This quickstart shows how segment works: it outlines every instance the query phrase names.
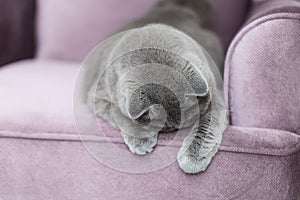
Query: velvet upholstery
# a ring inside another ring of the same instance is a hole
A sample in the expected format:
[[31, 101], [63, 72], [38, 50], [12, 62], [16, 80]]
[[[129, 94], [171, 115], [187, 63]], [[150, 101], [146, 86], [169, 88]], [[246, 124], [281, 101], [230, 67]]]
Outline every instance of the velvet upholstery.
[[33, 58], [35, 51], [35, 29], [35, 0], [0, 0], [0, 66], [10, 62], [26, 58]]
[[[143, 199], [147, 200], [160, 199], [172, 200], [177, 199], [206, 199], [211, 200], [228, 199], [251, 200], [255, 199], [270, 200], [286, 199], [291, 200], [298, 200], [299, 194], [299, 162], [300, 156], [299, 152], [286, 156], [270, 156], [255, 154], [241, 153], [221, 150], [215, 158], [212, 164], [205, 173], [193, 176], [182, 173], [176, 162], [165, 168], [151, 173], [141, 174], [131, 174], [119, 172], [104, 166], [93, 158], [84, 147], [81, 142], [62, 140], [41, 140], [8, 138], [2, 137], [0, 141], [1, 149], [0, 155], [1, 161], [0, 179], [5, 181], [0, 182], [1, 198], [6, 199], [39, 200], [44, 199], [69, 200], [95, 199], [118, 200], [138, 200]], [[264, 133], [257, 131], [260, 135]]]
[[[4, 199], [15, 199], [19, 197], [26, 200], [51, 199], [120, 199], [133, 200], [144, 199], [148, 200], [157, 199], [262, 199], [270, 200], [285, 199], [297, 199], [299, 185], [300, 137], [290, 132], [272, 129], [246, 128], [231, 126], [225, 133], [219, 152], [205, 173], [194, 175], [186, 175], [180, 170], [176, 161], [161, 169], [153, 172], [138, 174], [124, 173], [108, 167], [97, 161], [85, 148], [78, 135], [74, 124], [72, 112], [72, 93], [79, 67], [78, 63], [50, 61], [25, 61], [9, 65], [0, 70], [0, 88], [2, 101], [0, 105], [0, 143], [1, 147], [0, 194]], [[107, 130], [114, 143], [120, 145], [123, 150], [128, 151], [118, 131], [107, 123], [101, 122], [103, 127]], [[167, 135], [163, 135], [159, 138], [158, 147], [162, 147], [168, 145], [163, 141], [168, 139]], [[98, 143], [105, 142], [105, 138], [94, 135], [93, 141]]]
[[[52, 199], [61, 200], [104, 199], [108, 200], [199, 199], [215, 200], [228, 199], [251, 200], [255, 199], [268, 200], [299, 200], [300, 192], [300, 137], [297, 124], [299, 120], [299, 57], [299, 22], [298, 5], [291, 1], [285, 1], [279, 6], [268, 1], [254, 5], [251, 14], [231, 44], [226, 57], [224, 83], [225, 95], [232, 123], [225, 133], [218, 153], [205, 173], [186, 175], [180, 170], [176, 161], [159, 170], [147, 173], [135, 174], [117, 171], [99, 162], [85, 147], [78, 134], [74, 121], [72, 102], [73, 89], [80, 66], [79, 62], [36, 59], [13, 63], [0, 68], [0, 147], [0, 199], [16, 199], [29, 200]], [[111, 142], [125, 151], [128, 151], [118, 130], [99, 119]], [[172, 138], [167, 135], [160, 135], [158, 142], [158, 148], [168, 147], [175, 148], [168, 143]], [[92, 133], [87, 141], [103, 145], [107, 140]], [[237, 27], [227, 32], [226, 38], [235, 33]], [[78, 59], [83, 55], [75, 54], [74, 59]], [[221, 16], [225, 17], [225, 11]], [[65, 52], [67, 56], [71, 52]], [[219, 30], [223, 30], [219, 25]]]
[[38, 7], [37, 16], [38, 48], [37, 57], [43, 59], [56, 59], [65, 60], [82, 61], [92, 49], [109, 35], [120, 27], [148, 11], [157, 0], [149, 0], [145, 1], [135, 0], [131, 0], [124, 3], [124, 0], [89, 0], [88, 4], [86, 0], [37, 0]]
[[[227, 55], [225, 79], [225, 88], [228, 96], [227, 102], [231, 112], [231, 124], [239, 126], [273, 128], [294, 132], [300, 135], [300, 112], [300, 81], [299, 77], [300, 73], [300, 4], [291, 0], [289, 5], [287, 1], [269, 1], [261, 4], [257, 4], [254, 9], [258, 11], [259, 15], [263, 13], [268, 13], [263, 17], [256, 19], [247, 25], [237, 36], [232, 43]], [[297, 8], [299, 12], [294, 12]], [[275, 13], [270, 13], [273, 9]], [[288, 11], [293, 10], [293, 12]]]
[[231, 41], [240, 28], [243, 24], [248, 14], [250, 3], [248, 0], [211, 0], [212, 6], [212, 22], [213, 28], [214, 30], [221, 39], [224, 48], [224, 52], [226, 52], [229, 45]]
[[[37, 57], [43, 59], [56, 59], [63, 60], [82, 61], [94, 47], [123, 25], [147, 12], [158, 0], [146, 0], [148, 1], [132, 0], [126, 2], [125, 4], [123, 0], [91, 0], [87, 4], [85, 0], [38, 0], [37, 28], [38, 38], [38, 46]], [[212, 16], [212, 24], [214, 29], [222, 40], [224, 49], [227, 49], [228, 44], [244, 21], [247, 13], [248, 4], [248, 0], [226, 0], [226, 2], [222, 0], [212, 0], [213, 15]]]

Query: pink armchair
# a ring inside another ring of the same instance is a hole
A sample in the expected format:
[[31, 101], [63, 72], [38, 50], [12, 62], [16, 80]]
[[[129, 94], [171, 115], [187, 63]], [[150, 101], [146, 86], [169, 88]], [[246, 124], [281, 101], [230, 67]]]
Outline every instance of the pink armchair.
[[[73, 89], [82, 60], [93, 47], [119, 26], [144, 13], [155, 1], [142, 2], [138, 0], [133, 0], [124, 5], [122, 0], [102, 1], [96, 0], [87, 1], [79, 0], [37, 0], [36, 7], [34, 1], [26, 0], [27, 4], [22, 5], [15, 0], [0, 0], [7, 6], [12, 4], [20, 6], [16, 12], [14, 5], [6, 8], [13, 11], [0, 12], [0, 63], [2, 64], [26, 57], [33, 57], [0, 67], [0, 199], [22, 199], [26, 200], [53, 199], [120, 199], [124, 200], [143, 199], [228, 199], [250, 200], [254, 199], [271, 200], [299, 200], [300, 196], [300, 45], [300, 4], [292, 0], [258, 0], [251, 2], [247, 0], [213, 0], [214, 27], [222, 39], [226, 53], [224, 81], [225, 96], [230, 115], [230, 126], [224, 135], [219, 152], [213, 160], [206, 172], [195, 175], [187, 175], [182, 172], [175, 161], [170, 165], [156, 171], [139, 174], [121, 172], [110, 168], [97, 161], [87, 150], [82, 143], [76, 129], [72, 107]], [[117, 130], [102, 121], [102, 126], [109, 131], [114, 143], [126, 149]], [[35, 20], [25, 14], [36, 12]], [[104, 142], [103, 138], [94, 136], [96, 142]], [[7, 48], [19, 48], [18, 53], [12, 50], [8, 52]], [[112, 9], [121, 8], [119, 13], [112, 13]], [[167, 145], [159, 140], [159, 146]], [[17, 40], [29, 42], [25, 45]], [[30, 24], [23, 28], [23, 23]]]

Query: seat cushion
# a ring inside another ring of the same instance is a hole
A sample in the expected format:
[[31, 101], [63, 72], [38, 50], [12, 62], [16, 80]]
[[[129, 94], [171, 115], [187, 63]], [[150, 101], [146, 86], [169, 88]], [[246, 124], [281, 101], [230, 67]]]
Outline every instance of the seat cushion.
[[77, 63], [41, 61], [34, 61], [28, 60], [8, 65], [0, 69], [0, 89], [1, 93], [0, 116], [0, 126], [2, 130], [15, 132], [30, 133], [72, 133], [77, 132], [73, 122], [72, 103], [73, 84], [80, 65]]
[[[7, 65], [0, 69], [0, 96], [1, 100], [0, 107], [0, 131], [2, 136], [61, 140], [66, 139], [76, 140], [85, 139], [78, 137], [76, 125], [80, 125], [76, 121], [74, 114], [73, 95], [74, 88], [77, 78], [84, 68], [80, 69], [80, 64], [75, 62], [50, 61], [46, 60], [27, 60]], [[222, 144], [228, 147], [240, 147], [238, 152], [242, 152], [269, 154], [278, 155], [278, 149], [286, 148], [287, 149], [295, 147], [293, 134], [288, 134], [287, 138], [281, 138], [281, 134], [289, 132], [280, 131], [276, 132], [274, 137], [269, 138], [263, 135], [258, 139], [253, 130], [252, 137], [248, 132], [239, 131], [240, 135], [233, 133], [237, 131], [229, 131], [224, 137]], [[118, 130], [100, 118], [98, 118], [97, 123], [101, 129], [105, 131], [105, 137], [113, 138], [118, 143], [124, 143]], [[164, 145], [168, 145], [167, 141], [173, 139], [171, 132], [170, 134], [161, 134], [159, 144]], [[264, 152], [258, 149], [257, 145], [267, 147], [270, 151]], [[272, 130], [262, 129], [265, 135], [272, 134]], [[99, 136], [95, 133], [91, 132], [87, 135], [94, 136]], [[289, 153], [287, 152], [281, 152], [280, 155]], [[82, 107], [88, 107], [83, 102]], [[177, 147], [182, 144], [176, 144]]]
[[207, 199], [211, 200], [228, 199], [250, 200], [254, 199], [269, 200], [287, 199], [292, 200], [297, 200], [299, 196], [299, 182], [300, 174], [298, 169], [299, 165], [300, 153], [284, 157], [276, 156], [265, 156], [257, 154], [239, 154], [225, 151], [221, 151], [214, 159], [212, 164], [205, 173], [194, 175], [186, 175], [178, 168], [178, 164], [175, 162], [162, 169], [148, 173], [136, 174], [120, 172], [105, 166], [92, 157], [80, 142], [45, 140], [22, 140], [14, 138], [0, 138], [0, 161], [0, 196], [4, 199], [38, 200], [43, 199], [75, 200], [90, 199], [121, 200], [145, 200], [162, 199], [166, 200], [183, 199]]
[[[128, 165], [135, 167], [135, 163], [119, 155], [113, 155], [109, 148], [99, 154], [108, 154], [106, 160], [100, 160], [86, 146], [87, 142], [99, 145], [106, 145], [108, 137], [111, 144], [117, 146], [137, 160], [147, 162], [151, 154], [147, 156], [135, 156], [130, 154], [120, 135], [119, 131], [100, 119], [99, 124], [109, 135], [105, 138], [90, 134], [89, 138], [81, 138], [77, 133], [73, 115], [72, 102], [73, 91], [80, 65], [78, 63], [30, 60], [2, 67], [0, 71], [0, 147], [0, 197], [7, 199], [22, 199], [27, 200], [50, 199], [87, 199], [128, 200], [143, 199], [147, 200], [158, 199], [245, 199], [297, 199], [300, 174], [298, 169], [300, 158], [300, 137], [290, 132], [267, 129], [229, 127], [225, 133], [219, 152], [213, 160], [206, 172], [195, 175], [186, 175], [180, 170], [176, 161], [176, 151], [172, 155], [173, 161], [159, 169], [143, 173], [130, 173], [118, 168], [114, 168], [107, 164], [109, 160], [115, 162], [121, 166]], [[168, 134], [161, 134], [158, 140], [158, 150], [167, 147], [176, 150], [182, 144], [177, 144], [173, 146], [167, 145], [171, 138]], [[154, 165], [163, 161], [161, 157]], [[159, 156], [159, 151], [154, 150]]]

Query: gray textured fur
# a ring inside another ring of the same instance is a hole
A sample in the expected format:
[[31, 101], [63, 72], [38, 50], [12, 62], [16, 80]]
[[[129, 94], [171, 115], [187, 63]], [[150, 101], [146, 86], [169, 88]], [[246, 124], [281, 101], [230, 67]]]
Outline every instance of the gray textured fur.
[[[192, 59], [197, 52], [186, 52], [185, 39], [173, 39], [168, 35], [168, 31], [175, 31], [180, 35], [187, 34], [203, 46], [220, 68], [219, 69], [222, 73], [223, 56], [220, 43], [214, 33], [207, 29], [209, 25], [209, 5], [206, 0], [187, 0], [185, 4], [180, 0], [163, 0], [156, 5], [146, 16], [124, 27], [121, 31], [139, 27], [152, 28], [160, 28], [160, 32], [154, 33], [155, 37], [150, 38], [139, 37], [138, 31], [134, 36], [126, 34], [107, 51], [102, 63], [99, 63], [100, 71], [104, 72], [99, 82], [98, 78], [89, 90], [88, 103], [91, 108], [95, 110], [96, 115], [100, 116], [116, 127], [120, 129], [125, 142], [133, 153], [142, 155], [151, 152], [157, 141], [158, 130], [171, 131], [183, 127], [188, 127], [193, 125], [192, 132], [186, 137], [178, 154], [178, 162], [183, 171], [187, 173], [196, 173], [205, 170], [218, 149], [224, 128], [223, 124], [227, 122], [222, 111], [224, 104], [222, 97], [218, 94], [214, 94], [216, 87], [213, 77], [205, 73], [207, 66], [202, 67], [203, 74], [196, 70], [195, 66], [183, 59], [179, 59], [173, 54], [162, 49], [170, 49]], [[118, 55], [129, 51], [130, 53], [115, 62], [105, 72], [104, 68], [110, 59], [115, 59]], [[146, 48], [130, 52], [133, 44], [129, 42], [134, 40], [145, 47], [149, 46], [158, 48]], [[155, 76], [158, 84], [153, 84], [153, 75], [158, 68], [162, 72]], [[177, 73], [170, 72], [168, 68], [162, 68], [161, 65], [169, 66]], [[129, 69], [135, 69], [124, 77], [122, 75]], [[144, 70], [139, 70], [138, 66], [145, 64]], [[212, 107], [221, 109], [215, 112]], [[164, 87], [163, 84], [169, 84], [169, 87]]]

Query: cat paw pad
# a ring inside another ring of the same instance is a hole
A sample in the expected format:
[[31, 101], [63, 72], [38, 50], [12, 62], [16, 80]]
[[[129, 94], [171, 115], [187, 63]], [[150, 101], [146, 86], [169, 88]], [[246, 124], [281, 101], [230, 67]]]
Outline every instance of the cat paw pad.
[[123, 134], [122, 133], [125, 142], [129, 148], [132, 153], [139, 155], [144, 155], [153, 151], [153, 147], [156, 145], [157, 141], [157, 135], [154, 136], [149, 138], [139, 138]]
[[209, 165], [211, 161], [212, 157], [196, 157], [187, 153], [182, 154], [184, 155], [178, 155], [177, 159], [180, 167], [185, 173], [196, 173], [205, 171], [206, 169]]
[[177, 155], [177, 159], [180, 167], [185, 173], [196, 173], [205, 171], [211, 162], [212, 158], [214, 157], [217, 152], [219, 145], [217, 142], [208, 152], [207, 150], [205, 154], [203, 151], [202, 153], [200, 149], [192, 148], [188, 148], [184, 146], [181, 147], [180, 150]]

